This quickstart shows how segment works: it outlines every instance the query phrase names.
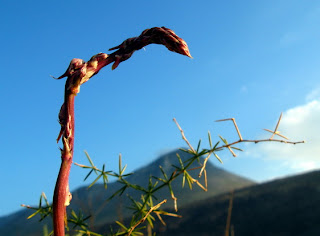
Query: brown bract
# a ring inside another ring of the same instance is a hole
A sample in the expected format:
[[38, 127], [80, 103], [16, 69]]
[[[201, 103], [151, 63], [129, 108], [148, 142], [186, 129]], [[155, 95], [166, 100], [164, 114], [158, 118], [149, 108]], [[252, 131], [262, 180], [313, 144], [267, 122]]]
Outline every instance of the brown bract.
[[103, 67], [113, 62], [114, 62], [112, 69], [114, 69], [118, 66], [120, 62], [124, 61], [130, 58], [135, 51], [140, 49], [150, 44], [161, 44], [167, 47], [169, 50], [192, 58], [187, 45], [185, 41], [181, 38], [176, 35], [173, 31], [165, 27], [152, 27], [154, 28], [147, 29], [142, 32], [140, 36], [127, 39], [117, 46], [109, 49], [109, 51], [118, 49], [110, 55], [104, 53], [100, 53], [94, 56], [86, 63], [81, 59], [72, 59], [68, 68], [64, 74], [56, 79], [59, 79], [70, 76], [74, 74], [76, 70], [82, 69], [86, 66], [87, 72], [83, 71], [84, 73], [88, 73], [86, 77], [81, 84], [87, 81], [91, 77], [97, 73]]
[[187, 45], [185, 41], [181, 38], [176, 35], [173, 31], [165, 27], [156, 27], [147, 29], [142, 32], [140, 36], [127, 39], [119, 45], [108, 50], [112, 50], [119, 49], [115, 53], [115, 58], [116, 58], [115, 62], [112, 67], [113, 70], [118, 66], [120, 62], [124, 61], [130, 58], [135, 51], [140, 49], [150, 44], [161, 44], [167, 47], [169, 50], [192, 58]]

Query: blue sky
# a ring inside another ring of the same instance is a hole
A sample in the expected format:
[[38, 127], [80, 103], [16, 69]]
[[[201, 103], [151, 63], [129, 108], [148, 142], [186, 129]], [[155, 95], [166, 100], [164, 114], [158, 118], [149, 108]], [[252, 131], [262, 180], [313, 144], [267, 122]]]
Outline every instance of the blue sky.
[[[55, 141], [60, 129], [57, 119], [59, 110], [63, 100], [64, 80], [54, 80], [49, 75], [60, 76], [67, 68], [72, 57], [89, 60], [91, 56], [117, 45], [127, 38], [137, 36], [145, 29], [157, 26], [164, 26], [173, 30], [186, 41], [194, 59], [170, 52], [161, 45], [150, 45], [137, 52], [113, 71], [109, 65], [84, 85], [76, 98], [76, 136], [74, 162], [87, 164], [84, 150], [88, 151], [98, 168], [105, 162], [108, 170], [116, 170], [119, 152], [131, 171], [149, 163], [161, 154], [185, 145], [172, 119], [177, 119], [191, 143], [196, 144], [200, 137], [207, 148], [207, 133], [209, 129], [216, 142], [219, 134], [231, 141], [238, 139], [231, 122], [215, 123], [217, 119], [235, 117], [243, 137], [254, 139], [270, 137], [261, 128], [273, 129], [281, 112], [285, 114], [279, 128], [283, 134], [294, 140], [307, 140], [306, 144], [293, 146], [270, 143], [254, 145], [241, 145], [246, 151], [234, 158], [227, 152], [220, 153], [224, 165], [215, 160], [210, 160], [220, 167], [260, 182], [319, 168], [319, 153], [320, 85], [319, 81], [320, 55], [319, 41], [320, 3], [316, 1], [243, 1], [165, 1], [160, 2], [144, 1], [111, 2], [107, 1], [60, 1], [51, 2], [45, 1], [1, 1], [0, 17], [1, 31], [1, 56], [0, 60], [2, 80], [0, 88], [2, 114], [1, 119], [1, 140], [2, 163], [1, 167], [2, 187], [0, 215], [4, 215], [20, 209], [20, 204], [36, 204], [42, 191], [51, 199], [60, 163], [60, 152]], [[81, 186], [86, 172], [78, 167], [72, 166], [70, 180], [71, 190]]]

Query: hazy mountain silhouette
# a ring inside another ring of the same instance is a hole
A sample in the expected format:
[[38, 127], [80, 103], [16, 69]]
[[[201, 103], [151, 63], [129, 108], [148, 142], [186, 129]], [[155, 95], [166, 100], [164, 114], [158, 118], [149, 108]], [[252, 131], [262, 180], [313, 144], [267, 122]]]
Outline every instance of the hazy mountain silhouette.
[[[244, 186], [243, 188], [234, 191], [234, 196], [231, 222], [236, 236], [307, 236], [320, 235], [319, 217], [320, 213], [320, 170], [304, 174], [276, 180], [260, 184], [255, 184], [250, 180], [229, 173], [208, 163], [207, 169], [209, 189], [207, 193], [196, 187], [191, 191], [186, 188], [181, 190], [181, 181], [177, 180], [174, 186], [175, 193], [178, 198], [179, 213], [183, 218], [163, 217], [168, 225], [164, 226], [157, 220], [155, 230], [158, 236], [193, 236], [224, 235], [230, 196], [230, 190]], [[108, 232], [110, 223], [129, 214], [125, 207], [129, 200], [125, 195], [120, 199], [114, 199], [106, 205], [104, 203], [106, 198], [120, 187], [118, 183], [110, 183], [107, 192], [101, 184], [97, 185], [88, 190], [86, 187], [80, 188], [73, 192], [73, 199], [70, 208], [76, 209], [83, 208], [85, 215], [98, 211], [97, 218], [91, 218], [92, 230], [102, 233]], [[29, 210], [22, 210], [8, 216], [0, 218], [0, 235], [15, 236], [43, 235], [42, 226], [36, 219], [26, 220], [26, 217], [33, 212]], [[178, 152], [184, 159], [189, 158], [179, 151], [175, 151], [162, 156], [150, 164], [136, 171], [128, 180], [142, 185], [147, 185], [150, 173], [160, 176], [158, 166], [161, 165], [168, 174], [172, 170], [171, 163], [176, 163], [175, 153]], [[159, 200], [165, 198], [170, 199], [169, 192], [165, 189], [158, 194]], [[140, 198], [133, 191], [127, 191], [132, 197]], [[51, 218], [45, 222], [50, 229]], [[169, 203], [165, 205], [170, 208], [173, 204]]]
[[[106, 204], [105, 201], [112, 193], [121, 188], [122, 185], [116, 182], [108, 185], [107, 192], [104, 188], [102, 184], [96, 185], [89, 189], [85, 188], [81, 188], [74, 192], [72, 202], [70, 208], [77, 209], [81, 207], [86, 215], [94, 215], [95, 211], [95, 217], [91, 219], [91, 225], [98, 225], [121, 218], [125, 217], [133, 213], [125, 207], [132, 205], [131, 202], [127, 195], [127, 194], [139, 201], [142, 193], [129, 188], [122, 196], [121, 198], [115, 198]], [[226, 192], [236, 188], [252, 185], [254, 182], [248, 179], [233, 174], [215, 166], [208, 161], [207, 167], [208, 191], [206, 192], [197, 186], [190, 190], [187, 185], [182, 189], [182, 177], [173, 182], [172, 186], [175, 195], [178, 199], [178, 208], [190, 203]], [[128, 182], [137, 184], [146, 187], [149, 181], [149, 176], [151, 175], [159, 177], [163, 177], [159, 167], [160, 165], [169, 177], [174, 170], [173, 164], [178, 166], [179, 162], [176, 155], [178, 153], [182, 160], [186, 160], [192, 156], [179, 150], [176, 150], [161, 156], [156, 160], [148, 165], [139, 169], [132, 175], [127, 178]], [[159, 199], [168, 199], [166, 206], [173, 206], [173, 202], [170, 195], [168, 188], [164, 188], [157, 192], [155, 196]], [[198, 175], [199, 169], [192, 172], [195, 178]], [[189, 167], [192, 168], [200, 165], [197, 163]]]
[[[77, 212], [80, 208], [85, 215], [92, 215], [88, 222], [92, 229], [98, 228], [108, 222], [112, 222], [120, 218], [124, 218], [132, 214], [126, 207], [130, 205], [130, 201], [127, 194], [136, 199], [140, 198], [141, 193], [130, 189], [126, 191], [121, 198], [117, 197], [107, 203], [105, 200], [121, 187], [123, 186], [117, 182], [109, 183], [107, 191], [102, 184], [97, 184], [90, 188], [82, 187], [72, 192], [73, 197], [71, 204], [68, 208]], [[172, 185], [175, 195], [178, 199], [178, 205], [179, 209], [188, 204], [235, 189], [255, 184], [250, 180], [231, 173], [215, 166], [209, 161], [207, 164], [208, 192], [204, 191], [195, 185], [192, 191], [186, 186], [182, 189], [181, 182], [181, 178], [174, 181]], [[43, 224], [47, 224], [49, 229], [51, 229], [51, 219], [46, 220], [40, 224], [37, 219], [26, 220], [27, 216], [31, 214], [31, 210], [25, 209], [7, 216], [0, 218], [0, 235], [42, 235], [42, 230]], [[189, 159], [190, 155], [179, 150], [175, 150], [160, 157], [150, 164], [135, 171], [133, 175], [126, 178], [128, 182], [144, 186], [148, 184], [150, 175], [162, 177], [159, 166], [162, 166], [167, 175], [170, 175], [174, 169], [171, 164], [178, 165], [177, 152], [183, 160]], [[166, 206], [173, 206], [168, 188], [162, 188], [156, 195], [158, 199], [168, 199]], [[198, 174], [199, 170], [192, 172], [195, 178]]]

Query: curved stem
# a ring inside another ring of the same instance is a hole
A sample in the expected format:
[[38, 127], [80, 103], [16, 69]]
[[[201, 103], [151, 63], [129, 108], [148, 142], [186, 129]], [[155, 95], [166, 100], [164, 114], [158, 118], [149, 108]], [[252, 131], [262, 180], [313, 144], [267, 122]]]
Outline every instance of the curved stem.
[[55, 236], [61, 236], [65, 235], [66, 206], [69, 205], [71, 198], [71, 194], [69, 191], [69, 185], [68, 183], [69, 179], [69, 175], [72, 163], [73, 154], [74, 138], [74, 103], [75, 95], [66, 89], [65, 100], [64, 107], [65, 105], [63, 117], [67, 117], [66, 125], [68, 126], [65, 130], [63, 134], [63, 150], [61, 150], [61, 164], [54, 192], [53, 205], [53, 211], [54, 233]]
[[105, 66], [113, 62], [112, 69], [115, 69], [122, 62], [130, 58], [135, 51], [140, 49], [147, 45], [154, 43], [164, 45], [171, 51], [191, 57], [188, 47], [184, 40], [179, 37], [170, 29], [163, 27], [156, 27], [144, 30], [140, 36], [127, 39], [121, 44], [109, 50], [117, 50], [109, 55], [104, 53], [99, 53], [95, 55], [87, 62], [85, 62], [81, 59], [72, 59], [66, 72], [57, 79], [68, 77], [66, 82], [64, 103], [60, 109], [59, 120], [61, 127], [57, 140], [57, 143], [62, 136], [63, 148], [61, 151], [61, 157], [62, 161], [54, 192], [53, 205], [53, 214], [54, 236], [64, 236], [66, 213], [66, 206], [68, 206], [71, 200], [71, 194], [69, 191], [68, 181], [73, 157], [74, 141], [74, 100], [76, 95], [80, 90], [80, 85], [88, 81], [91, 77], [95, 75]]

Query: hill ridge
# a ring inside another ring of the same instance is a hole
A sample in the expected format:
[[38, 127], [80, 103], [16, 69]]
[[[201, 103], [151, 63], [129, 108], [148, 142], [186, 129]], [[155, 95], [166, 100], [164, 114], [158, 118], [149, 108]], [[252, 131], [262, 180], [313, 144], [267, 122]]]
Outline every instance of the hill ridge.
[[[105, 206], [105, 200], [113, 193], [122, 187], [118, 182], [113, 182], [108, 184], [107, 192], [104, 188], [102, 184], [96, 184], [89, 189], [83, 186], [72, 192], [73, 198], [68, 210], [72, 209], [76, 211], [81, 208], [85, 215], [91, 215], [98, 211], [98, 214], [90, 218], [89, 225], [97, 225], [116, 220], [115, 215], [127, 216], [132, 213], [122, 207], [123, 212], [119, 214], [119, 205], [130, 205], [130, 201], [125, 195], [128, 194], [138, 200], [140, 197], [140, 193], [133, 192], [130, 188], [120, 199], [113, 199]], [[209, 161], [207, 164], [208, 192], [204, 192], [201, 188], [195, 187], [191, 192], [187, 186], [183, 190], [181, 186], [182, 180], [178, 179], [172, 183], [175, 195], [178, 199], [178, 207], [180, 208], [189, 203], [228, 191], [231, 189], [238, 188], [254, 184], [254, 182], [246, 178], [233, 174], [215, 166]], [[162, 176], [159, 166], [160, 164], [168, 175], [173, 168], [170, 164], [178, 164], [178, 159], [175, 154], [178, 153], [183, 160], [190, 158], [189, 154], [177, 149], [162, 155], [150, 163], [136, 170], [133, 175], [126, 177], [127, 181], [143, 186], [148, 184], [150, 174], [160, 177]], [[40, 231], [41, 227], [39, 228], [35, 219], [27, 221], [21, 218], [17, 219], [11, 215], [3, 219], [4, 224], [10, 225], [12, 230], [16, 230], [16, 235], [20, 235], [17, 231], [23, 224], [24, 228], [24, 235], [28, 235], [34, 228]], [[169, 191], [165, 188], [160, 190], [156, 195], [159, 199], [168, 199], [167, 206], [173, 206]], [[25, 217], [33, 213], [26, 209], [16, 213]], [[51, 220], [43, 221], [48, 224], [50, 229]], [[29, 235], [42, 235], [33, 233]], [[0, 234], [2, 229], [0, 224]], [[6, 232], [10, 232], [9, 228]]]
[[[320, 214], [320, 207], [318, 207], [320, 202], [320, 170], [277, 179], [268, 182], [242, 188], [234, 191], [233, 205], [231, 221], [236, 236], [256, 235], [259, 236], [288, 236], [297, 235], [301, 236], [320, 235], [320, 225], [317, 218]], [[210, 235], [224, 235], [225, 228], [230, 197], [230, 193], [225, 193], [205, 199], [181, 208], [180, 215], [187, 216], [180, 219], [165, 218], [167, 225], [166, 229], [159, 225], [156, 231], [159, 236], [165, 235], [168, 236], [175, 235], [180, 236], [196, 235], [201, 236]], [[197, 217], [202, 215], [205, 217]], [[166, 230], [164, 235], [163, 230]], [[196, 228], [196, 234], [194, 230]]]

